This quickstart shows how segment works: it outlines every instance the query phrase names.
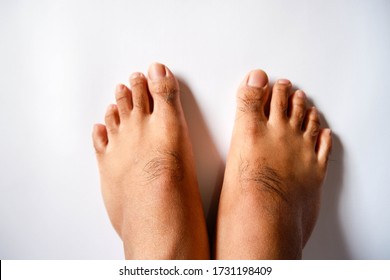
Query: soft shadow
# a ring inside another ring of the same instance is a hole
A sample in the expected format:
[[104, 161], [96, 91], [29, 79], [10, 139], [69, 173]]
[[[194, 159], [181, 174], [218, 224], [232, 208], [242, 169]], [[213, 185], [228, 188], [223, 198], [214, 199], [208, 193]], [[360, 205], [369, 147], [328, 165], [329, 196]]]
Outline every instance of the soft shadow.
[[208, 230], [210, 241], [214, 240], [216, 217], [224, 173], [225, 165], [213, 141], [198, 105], [193, 94], [188, 86], [182, 79], [178, 78], [181, 91], [181, 101], [189, 129], [189, 132], [192, 143], [196, 164], [197, 174], [203, 205], [207, 221]]
[[[340, 138], [334, 133], [332, 134], [333, 142], [332, 152], [329, 158], [327, 178], [323, 186], [322, 204], [318, 221], [314, 231], [305, 248], [303, 253], [304, 259], [334, 259], [338, 260], [343, 259], [350, 259], [350, 256], [342, 229], [341, 223], [339, 215], [340, 211], [340, 195], [342, 190], [344, 165], [343, 161], [344, 153]], [[325, 127], [328, 127], [322, 116], [321, 122], [323, 122]]]

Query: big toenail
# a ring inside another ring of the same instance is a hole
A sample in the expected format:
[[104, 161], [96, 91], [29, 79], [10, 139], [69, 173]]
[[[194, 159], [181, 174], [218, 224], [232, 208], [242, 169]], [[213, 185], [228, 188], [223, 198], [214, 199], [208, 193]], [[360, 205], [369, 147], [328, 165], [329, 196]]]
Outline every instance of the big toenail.
[[290, 84], [290, 81], [286, 79], [279, 79], [278, 82], [279, 84], [288, 85]]
[[153, 64], [149, 72], [149, 76], [152, 80], [154, 79], [158, 79], [162, 78], [166, 76], [166, 73], [165, 66], [161, 64], [157, 63], [156, 63], [154, 64]]
[[262, 88], [267, 85], [267, 80], [266, 76], [261, 73], [257, 72], [258, 71], [254, 71], [250, 73], [250, 75], [248, 79], [247, 85], [251, 87]]

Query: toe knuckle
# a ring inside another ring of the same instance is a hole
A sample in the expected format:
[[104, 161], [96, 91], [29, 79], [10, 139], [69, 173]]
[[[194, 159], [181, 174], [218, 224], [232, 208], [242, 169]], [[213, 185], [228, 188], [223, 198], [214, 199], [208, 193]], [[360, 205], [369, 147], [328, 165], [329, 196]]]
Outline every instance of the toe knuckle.
[[153, 86], [153, 92], [157, 95], [162, 97], [167, 103], [171, 103], [175, 98], [178, 95], [179, 91], [175, 83], [170, 79], [166, 79], [158, 83], [154, 83]]
[[140, 95], [134, 95], [133, 98], [134, 107], [137, 109], [142, 111], [143, 110], [146, 108], [146, 104], [147, 104], [145, 99], [144, 96]]
[[140, 76], [138, 77], [132, 78], [131, 81], [131, 86], [132, 88], [142, 86], [146, 85], [145, 84], [145, 78]]
[[261, 89], [254, 88], [250, 87], [244, 87], [243, 89], [242, 87], [240, 94], [238, 95], [239, 105], [239, 110], [245, 112], [258, 112], [263, 108], [265, 97], [265, 92]]
[[111, 121], [109, 120], [114, 120], [115, 118], [115, 112], [112, 110], [108, 110], [110, 111], [107, 111], [105, 115], [105, 119]]
[[117, 101], [122, 100], [127, 98], [127, 93], [124, 91], [119, 91], [121, 92], [116, 92], [115, 95], [115, 97]]
[[309, 132], [312, 137], [317, 137], [320, 131], [319, 126], [320, 125], [316, 124], [312, 126], [311, 127]]
[[121, 111], [122, 111], [123, 107], [127, 105], [129, 101], [127, 95], [123, 94], [124, 95], [117, 95], [116, 97], [116, 101], [119, 106], [118, 105], [118, 110]]
[[296, 100], [298, 98], [294, 98], [296, 99], [293, 101], [293, 106], [295, 106], [296, 110], [305, 111], [306, 109], [306, 103], [303, 99], [302, 101], [302, 98], [299, 98], [299, 100]]
[[286, 112], [287, 112], [288, 105], [286, 100], [285, 100], [281, 98], [282, 99], [278, 99], [276, 102], [276, 106], [278, 110], [285, 113]]
[[296, 112], [294, 116], [297, 123], [302, 123], [305, 116], [305, 115], [303, 111], [300, 111]]

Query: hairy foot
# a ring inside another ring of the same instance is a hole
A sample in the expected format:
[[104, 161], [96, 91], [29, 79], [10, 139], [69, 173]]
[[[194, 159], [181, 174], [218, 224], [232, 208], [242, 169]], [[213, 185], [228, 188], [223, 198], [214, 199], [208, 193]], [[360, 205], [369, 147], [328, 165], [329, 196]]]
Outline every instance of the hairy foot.
[[130, 78], [131, 89], [121, 84], [116, 89], [116, 104], [108, 107], [105, 118], [105, 125], [98, 124], [94, 126], [93, 138], [100, 174], [103, 197], [111, 222], [124, 243], [125, 257], [131, 259], [205, 259], [209, 257], [209, 248], [205, 223], [195, 170], [194, 158], [180, 101], [178, 82], [168, 68], [161, 64], [154, 63], [149, 69], [147, 78], [141, 73], [133, 73]]
[[216, 258], [223, 259], [297, 259], [302, 257], [302, 250], [312, 232], [318, 215], [322, 183], [325, 177], [327, 166], [327, 160], [331, 147], [331, 129], [320, 129], [319, 117], [315, 108], [306, 109], [306, 95], [300, 89], [291, 94], [291, 82], [284, 79], [277, 81], [271, 92], [266, 74], [260, 70], [254, 70], [248, 74], [238, 90], [237, 99], [237, 112], [220, 201], [217, 223], [216, 248]]

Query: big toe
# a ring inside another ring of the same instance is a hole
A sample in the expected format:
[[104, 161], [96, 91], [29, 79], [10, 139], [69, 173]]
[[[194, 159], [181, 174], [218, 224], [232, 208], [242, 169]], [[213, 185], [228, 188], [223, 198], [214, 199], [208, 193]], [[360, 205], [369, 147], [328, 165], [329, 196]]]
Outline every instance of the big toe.
[[267, 74], [263, 71], [259, 69], [251, 71], [246, 77], [241, 84], [239, 89], [237, 93], [237, 117], [256, 121], [261, 120], [266, 120], [265, 110], [265, 106], [268, 98], [269, 91]]
[[169, 69], [169, 68], [162, 64], [158, 63], [154, 63], [149, 67], [148, 74], [148, 87], [154, 103], [154, 111], [165, 111], [168, 109], [178, 109], [180, 105], [179, 100], [179, 86], [177, 81], [175, 77]]

